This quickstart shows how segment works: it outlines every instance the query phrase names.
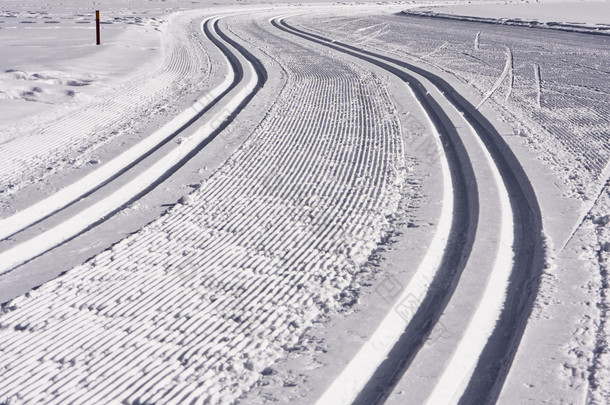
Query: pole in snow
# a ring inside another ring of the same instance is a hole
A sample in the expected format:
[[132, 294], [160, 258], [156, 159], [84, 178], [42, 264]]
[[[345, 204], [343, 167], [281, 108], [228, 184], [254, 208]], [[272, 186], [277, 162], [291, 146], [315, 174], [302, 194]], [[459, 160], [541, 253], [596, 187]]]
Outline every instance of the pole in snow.
[[100, 45], [101, 44], [100, 35], [100, 17], [99, 10], [96, 10], [96, 45]]

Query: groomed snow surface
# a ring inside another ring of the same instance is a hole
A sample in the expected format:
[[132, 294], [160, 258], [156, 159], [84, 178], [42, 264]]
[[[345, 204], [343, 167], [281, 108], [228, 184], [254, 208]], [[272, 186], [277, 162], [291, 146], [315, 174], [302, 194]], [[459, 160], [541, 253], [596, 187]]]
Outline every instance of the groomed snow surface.
[[[10, 294], [11, 284], [3, 285], [0, 315], [0, 404], [24, 404], [359, 403], [432, 404], [471, 401], [478, 403], [607, 403], [610, 397], [607, 312], [610, 209], [609, 36], [570, 32], [610, 26], [600, 13], [609, 3], [583, 3], [579, 21], [572, 5], [543, 4], [453, 5], [412, 10], [412, 5], [209, 5], [190, 2], [118, 1], [83, 7], [80, 2], [5, 1], [0, 11], [0, 228], [0, 283], [16, 282], [32, 258], [51, 274], [64, 273], [24, 294]], [[45, 259], [48, 251], [63, 243], [78, 251], [100, 223], [133, 218], [124, 212], [152, 189], [174, 196], [187, 180], [180, 168], [201, 154], [211, 161], [191, 169], [202, 176], [180, 199], [153, 209], [166, 212], [82, 263], [67, 266]], [[559, 30], [507, 26], [506, 19], [562, 23]], [[92, 6], [102, 9], [102, 46], [96, 48]]]

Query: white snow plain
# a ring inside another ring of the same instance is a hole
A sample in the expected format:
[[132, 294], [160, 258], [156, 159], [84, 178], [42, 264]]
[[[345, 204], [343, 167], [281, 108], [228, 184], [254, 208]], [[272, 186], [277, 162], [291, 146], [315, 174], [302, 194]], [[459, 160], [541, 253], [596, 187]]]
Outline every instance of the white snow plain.
[[[598, 38], [578, 48], [578, 38], [546, 32], [537, 45], [532, 36], [438, 20], [429, 24], [395, 14], [414, 5], [213, 5], [188, 1], [105, 1], [84, 6], [80, 1], [4, 0], [0, 6], [0, 224], [42, 200], [39, 224], [0, 243], [2, 309], [0, 315], [0, 403], [218, 403], [315, 402], [342, 372], [357, 380], [375, 370], [343, 371], [361, 348], [387, 338], [383, 321], [400, 315], [395, 309], [410, 294], [408, 288], [429, 245], [435, 246], [427, 255], [439, 262], [438, 232], [448, 228], [447, 162], [424, 145], [433, 138], [433, 124], [404, 83], [380, 68], [274, 29], [269, 20], [281, 15], [309, 32], [404, 60], [440, 75], [491, 119], [523, 165], [540, 201], [546, 238], [546, 263], [534, 310], [499, 398], [500, 403], [544, 402], [604, 403], [610, 395], [607, 318], [610, 193], [606, 188], [609, 167], [607, 103], [608, 43]], [[495, 320], [468, 319], [486, 309], [477, 304], [479, 297], [499, 308], [511, 265], [508, 193], [493, 187], [503, 184], [490, 154], [472, 157], [474, 166], [490, 163], [492, 176], [478, 179], [482, 200], [481, 217], [500, 221], [480, 231], [479, 251], [504, 252], [497, 260], [501, 284], [482, 267], [465, 274], [437, 327], [453, 336], [431, 334], [411, 367], [388, 394], [388, 403], [415, 403], [464, 391], [460, 358], [471, 334], [487, 335]], [[590, 28], [610, 26], [607, 2], [441, 5], [420, 10], [463, 16], [573, 24]], [[26, 266], [16, 268], [16, 251], [35, 256], [58, 244], [27, 246], [62, 227], [71, 250], [86, 250], [96, 234], [95, 222], [108, 218], [110, 238], [100, 232], [91, 258], [55, 263], [43, 256], [32, 263], [48, 274], [29, 281]], [[144, 159], [151, 147], [204, 109], [240, 72], [204, 34], [202, 20], [221, 16], [214, 35], [242, 65], [245, 78], [203, 120], [158, 149], [163, 168]], [[236, 111], [242, 112], [188, 166], [157, 185], [161, 198], [130, 201], [191, 151], [188, 140], [204, 141]], [[55, 206], [86, 204], [81, 213], [107, 200], [114, 203], [81, 221], [76, 213], [53, 220]], [[125, 158], [144, 161], [108, 191], [109, 196], [88, 193], [121, 174]], [[102, 9], [102, 46], [94, 46], [94, 8]], [[138, 204], [158, 206], [144, 219], [132, 215]], [[260, 91], [244, 109], [237, 104], [256, 88]], [[163, 198], [175, 203], [159, 219]], [[544, 52], [565, 58], [556, 68]], [[122, 222], [132, 221], [136, 229], [116, 231]], [[265, 70], [248, 63], [249, 57], [259, 59]], [[37, 221], [13, 219], [20, 228]], [[491, 212], [501, 206], [502, 216], [494, 219]], [[432, 280], [418, 280], [425, 290]], [[484, 197], [497, 194], [500, 204]], [[440, 100], [443, 92], [428, 88]], [[231, 46], [222, 33], [238, 43]]]
[[479, 17], [502, 20], [511, 19], [519, 19], [525, 21], [535, 21], [543, 23], [574, 24], [579, 24], [591, 27], [608, 27], [610, 23], [610, 3], [606, 0], [580, 1], [560, 0], [544, 0], [535, 2], [521, 2], [517, 1], [501, 2], [474, 2], [467, 4], [456, 3], [448, 5], [439, 5], [432, 8], [424, 6], [416, 8], [417, 11], [429, 11], [450, 14], [457, 16]]

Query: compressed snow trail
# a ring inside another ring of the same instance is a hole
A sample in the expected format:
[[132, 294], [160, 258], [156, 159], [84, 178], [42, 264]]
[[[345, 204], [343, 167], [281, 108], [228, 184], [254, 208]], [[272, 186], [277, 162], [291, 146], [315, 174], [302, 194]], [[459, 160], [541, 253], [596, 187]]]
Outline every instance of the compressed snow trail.
[[[468, 326], [443, 373], [426, 403], [430, 405], [456, 403], [462, 396], [476, 366], [485, 345], [492, 333], [496, 322], [502, 310], [503, 303], [506, 298], [506, 292], [513, 264], [513, 237], [514, 219], [506, 186], [498, 188], [500, 201], [501, 235], [493, 269], [486, 285], [484, 293]], [[481, 140], [477, 137], [482, 151], [489, 163], [489, 167], [497, 184], [503, 184], [504, 181], [490, 154]]]
[[[435, 281], [434, 291], [446, 291], [449, 287], [451, 278], [458, 277], [467, 260], [476, 228], [478, 199], [475, 183], [467, 180], [473, 177], [472, 168], [456, 131], [442, 109], [429, 95], [424, 87], [415, 78], [387, 65], [378, 64], [405, 81], [408, 91], [412, 92], [428, 116], [442, 146], [441, 165], [443, 172], [443, 207], [435, 235], [427, 252], [415, 275], [396, 301], [395, 305], [371, 337], [322, 397], [318, 400], [318, 404], [351, 403], [361, 391], [378, 367], [382, 359], [387, 355], [413, 318], [422, 318], [422, 314], [405, 314], [401, 309], [405, 301], [419, 305], [425, 300], [432, 281], [436, 278], [445, 279], [441, 285]], [[426, 312], [425, 317], [429, 319], [439, 318], [441, 311]], [[281, 29], [288, 24], [279, 25], [280, 18], [270, 20], [274, 26]], [[425, 337], [430, 328], [419, 328], [418, 335]], [[446, 249], [447, 245], [454, 246], [454, 249]], [[442, 310], [442, 304], [435, 307]]]
[[[539, 209], [532, 189], [515, 156], [510, 152], [493, 126], [446, 82], [433, 74], [409, 64], [298, 29], [282, 21], [280, 25], [274, 21], [275, 26], [285, 31], [336, 50], [364, 59], [390, 71], [395, 70], [385, 62], [425, 77], [436, 90], [446, 98], [446, 104], [462, 115], [468, 127], [476, 137], [479, 148], [488, 163], [497, 187], [501, 210], [500, 235], [495, 262], [491, 275], [469, 324], [453, 352], [452, 358], [428, 399], [432, 403], [493, 403], [497, 397], [521, 337], [536, 294], [537, 276], [541, 268], [542, 252], [541, 221]], [[351, 403], [359, 389], [363, 389], [356, 402], [366, 404], [381, 401], [388, 396], [388, 388], [378, 386], [358, 387], [356, 380], [361, 381], [363, 375], [369, 375], [373, 372], [367, 369], [345, 370], [320, 400], [320, 404]], [[378, 363], [383, 360], [384, 351], [377, 347]], [[366, 348], [358, 354], [366, 358], [371, 353]], [[372, 364], [370, 357], [363, 362], [353, 361], [352, 364]], [[392, 387], [395, 381], [376, 382]], [[394, 355], [403, 356], [399, 350]], [[382, 323], [381, 328], [388, 326]]]
[[258, 380], [263, 372], [294, 347], [306, 330], [323, 314], [352, 305], [351, 287], [358, 286], [358, 270], [390, 228], [389, 217], [397, 211], [406, 172], [399, 118], [382, 79], [356, 65], [319, 53], [266, 31], [242, 16], [226, 23], [241, 43], [252, 41], [276, 58], [287, 80], [276, 102], [245, 143], [192, 194], [190, 203], [173, 207], [167, 214], [80, 267], [3, 306], [0, 320], [0, 391], [0, 400], [7, 402], [57, 404], [80, 403], [228, 403], [235, 400]]
[[[36, 223], [95, 190], [117, 176], [123, 173], [158, 148], [164, 143], [175, 137], [187, 127], [193, 123], [221, 99], [234, 81], [234, 73], [231, 69], [223, 81], [200, 98], [191, 106], [155, 132], [110, 161], [102, 165], [81, 179], [72, 184], [28, 207], [6, 218], [0, 220], [0, 240], [7, 238], [29, 226]], [[210, 17], [201, 24], [205, 24]]]
[[[368, 340], [316, 403], [321, 405], [326, 404], [345, 404], [352, 403], [380, 364], [380, 358], [386, 357], [391, 348], [399, 338], [410, 320], [406, 318], [399, 310], [405, 299], [420, 306], [430, 286], [430, 282], [435, 276], [441, 264], [446, 247], [450, 238], [454, 205], [453, 200], [454, 189], [447, 159], [444, 153], [441, 162], [441, 166], [443, 181], [443, 205], [434, 236], [414, 276], [398, 297], [396, 303], [388, 313], [374, 333]], [[437, 148], [442, 149], [441, 136], [434, 130]]]
[[[238, 62], [225, 45], [219, 45], [219, 40], [214, 38], [209, 27], [217, 25], [217, 19], [206, 19], [201, 26], [210, 39], [223, 51], [226, 63], [232, 67], [225, 81], [210, 92], [217, 97], [206, 104], [198, 102], [191, 109], [195, 111], [188, 110], [153, 135], [152, 141], [145, 140], [109, 163], [111, 168], [106, 173], [105, 166], [54, 196], [50, 197], [51, 201], [44, 200], [32, 208], [39, 217], [32, 219], [32, 223], [36, 222], [110, 180], [120, 174], [129, 175], [127, 170], [156, 148], [169, 137], [174, 137], [187, 126], [201, 119], [206, 121], [195, 133], [185, 138], [172, 150], [161, 157], [149, 167], [111, 194], [89, 206], [70, 218], [36, 236], [0, 253], [0, 275], [28, 261], [83, 232], [143, 194], [169, 173], [175, 170], [220, 128], [225, 125], [228, 118], [236, 112], [250, 98], [260, 86], [260, 74], [249, 59]], [[251, 72], [246, 78], [246, 83], [231, 95], [223, 99], [223, 108], [209, 116], [203, 115], [211, 105], [216, 103], [231, 90], [235, 89], [243, 76], [243, 68]], [[31, 212], [26, 209], [25, 216], [19, 214], [13, 223], [9, 217], [9, 233], [29, 225], [28, 216]], [[46, 203], [53, 204], [45, 208]]]

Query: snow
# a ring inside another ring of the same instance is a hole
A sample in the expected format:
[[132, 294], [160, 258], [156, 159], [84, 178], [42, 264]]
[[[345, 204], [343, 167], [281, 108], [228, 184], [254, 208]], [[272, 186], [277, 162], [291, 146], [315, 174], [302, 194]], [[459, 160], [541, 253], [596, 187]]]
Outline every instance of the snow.
[[[158, 30], [166, 28], [167, 22], [151, 17], [139, 23], [120, 23], [135, 17], [121, 17], [114, 21], [104, 18], [103, 33], [104, 43], [102, 47], [91, 46], [94, 41], [95, 29], [92, 25], [92, 16], [76, 12], [45, 10], [27, 11], [27, 4], [15, 5], [18, 11], [13, 11], [10, 2], [3, 2], [0, 16], [3, 41], [0, 47], [2, 58], [0, 62], [0, 111], [4, 118], [0, 132], [0, 142], [3, 143], [20, 135], [13, 130], [28, 125], [39, 125], [71, 110], [80, 109], [92, 102], [95, 96], [103, 92], [120, 90], [126, 83], [146, 74], [161, 62], [160, 36]], [[29, 115], [39, 115], [39, 122], [21, 123]]]
[[[400, 311], [407, 301], [412, 306], [417, 306], [421, 304], [441, 261], [445, 247], [449, 238], [453, 212], [453, 185], [448, 164], [445, 158], [440, 158], [440, 164], [442, 175], [442, 208], [434, 235], [423, 258], [408, 285], [399, 292], [391, 309], [383, 319], [369, 338], [317, 401], [319, 405], [327, 404], [352, 403], [371, 377], [374, 371], [388, 355], [394, 343], [401, 335], [415, 313]], [[442, 149], [441, 139], [432, 122], [428, 121], [426, 125], [434, 138], [436, 148]], [[415, 99], [413, 92], [409, 89], [410, 96]], [[421, 104], [419, 108], [423, 110]]]
[[[416, 336], [417, 348], [403, 377], [385, 387], [388, 403], [450, 403], [464, 391], [501, 311], [519, 249], [513, 250], [513, 236], [522, 231], [514, 196], [494, 153], [444, 93], [422, 78], [427, 97], [436, 98], [462, 141], [473, 172], [462, 189], [477, 190], [476, 204], [463, 213], [450, 210], [458, 196], [446, 154], [437, 152], [446, 133], [432, 130], [436, 123], [400, 79], [382, 68], [276, 29], [269, 21], [283, 15], [300, 29], [401, 60], [440, 76], [491, 121], [520, 163], [535, 192], [526, 198], [541, 205], [546, 260], [533, 310], [498, 399], [501, 404], [554, 401], [604, 403], [610, 392], [608, 345], [608, 260], [610, 248], [608, 60], [608, 38], [549, 30], [526, 30], [509, 24], [601, 32], [610, 27], [609, 2], [379, 4], [214, 4], [186, 1], [109, 0], [83, 5], [81, 1], [5, 0], [0, 4], [0, 290], [0, 402], [15, 403], [306, 403], [348, 403], [360, 393], [401, 334], [417, 319], [416, 312], [401, 312], [401, 303], [429, 303], [439, 284], [450, 292], [421, 312], [438, 317]], [[467, 266], [445, 285], [434, 278], [444, 253], [458, 248], [446, 242], [451, 222], [477, 211]], [[240, 73], [203, 32], [201, 22], [218, 18], [218, 30], [239, 44], [227, 48], [246, 69]], [[492, 24], [399, 15], [401, 10], [494, 20]], [[102, 46], [94, 46], [93, 12], [98, 7], [102, 15]], [[251, 101], [259, 74], [267, 81]], [[226, 95], [229, 84], [239, 75], [241, 82]], [[196, 155], [181, 170], [173, 170], [189, 156]], [[42, 271], [30, 280], [30, 265]], [[65, 251], [82, 252], [62, 259]]]
[[610, 35], [610, 19], [606, 16], [610, 15], [610, 2], [601, 0], [590, 2], [569, 2], [561, 1], [530, 4], [529, 2], [521, 3], [509, 3], [499, 4], [491, 3], [455, 4], [448, 6], [417, 7], [405, 10], [404, 14], [440, 17], [453, 20], [501, 24], [505, 25], [530, 27], [597, 34]]
[[556, 23], [579, 24], [591, 27], [600, 26], [610, 26], [610, 3], [606, 0], [582, 1], [543, 0], [536, 2], [510, 2], [496, 3], [492, 2], [463, 4], [457, 4], [436, 6], [432, 8], [424, 7], [415, 9], [419, 11], [431, 11], [437, 13], [444, 13], [457, 16], [468, 16], [500, 20], [505, 19], [517, 19], [527, 21], [535, 21], [545, 23]]
[[[1, 161], [0, 190], [7, 195], [37, 179], [59, 172], [62, 168], [83, 166], [92, 159], [83, 159], [120, 134], [133, 133], [138, 130], [138, 122], [134, 117], [148, 117], [162, 113], [167, 102], [178, 98], [176, 92], [167, 90], [174, 88], [183, 92], [188, 89], [187, 83], [203, 79], [201, 69], [206, 66], [201, 54], [194, 52], [198, 44], [188, 41], [174, 44], [186, 29], [184, 19], [178, 14], [171, 17], [171, 24], [162, 16], [145, 11], [135, 16], [123, 8], [116, 17], [103, 17], [104, 43], [98, 47], [91, 40], [95, 33], [94, 28], [82, 28], [81, 22], [92, 19], [79, 9], [74, 12], [67, 4], [64, 10], [40, 5], [41, 11], [10, 13], [11, 2], [2, 6], [6, 14], [16, 15], [9, 22], [1, 25], [2, 32], [8, 32], [0, 47], [3, 56], [0, 69], [13, 78], [0, 84], [8, 87], [3, 91], [8, 97], [0, 101], [0, 114], [11, 118], [0, 123], [0, 153], [11, 158]], [[20, 20], [41, 19], [46, 16], [56, 17], [63, 23], [51, 25], [55, 28], [22, 26]], [[75, 30], [87, 32], [93, 36], [75, 35]], [[20, 6], [27, 11], [28, 3]], [[19, 31], [25, 31], [26, 35], [19, 35]], [[23, 52], [24, 45], [29, 52]]]
[[[54, 194], [5, 219], [0, 220], [0, 239], [3, 239], [32, 224], [39, 221], [54, 212], [68, 205], [101, 185], [128, 167], [134, 161], [141, 159], [146, 154], [152, 151], [160, 144], [198, 115], [229, 87], [233, 78], [233, 72], [229, 72], [221, 83], [198, 100], [188, 109], [179, 114], [160, 129], [97, 169], [91, 172], [84, 177]], [[180, 152], [175, 159], [170, 159], [160, 172], [164, 172], [177, 163], [186, 152]], [[98, 221], [105, 215], [97, 214], [83, 222], [90, 224]], [[121, 199], [128, 200], [139, 192], [132, 188]], [[206, 139], [215, 128], [210, 128], [204, 135], [199, 137], [199, 141]], [[88, 162], [96, 165], [100, 163], [98, 159], [93, 159]], [[77, 234], [79, 229], [72, 227], [72, 233]], [[64, 240], [56, 240], [53, 245], [60, 244]], [[222, 122], [221, 117], [217, 116], [217, 123]], [[10, 267], [7, 260], [5, 267]]]
[[[257, 77], [252, 73], [248, 82], [226, 102], [224, 109], [211, 117], [209, 124], [202, 127], [194, 134], [187, 138], [183, 138], [177, 147], [144, 171], [110, 195], [57, 226], [43, 232], [31, 240], [0, 253], [0, 274], [9, 270], [31, 259], [74, 237], [113, 212], [118, 207], [123, 206], [140, 194], [191, 153], [200, 144], [209, 138], [212, 134], [255, 88]], [[125, 161], [136, 160], [153, 148], [142, 142], [91, 174], [73, 185], [63, 189], [60, 195], [55, 194], [50, 202], [48, 198], [27, 209], [25, 214], [11, 222], [14, 216], [4, 220], [13, 227], [6, 227], [8, 235], [43, 218], [75, 200], [90, 189], [98, 186], [117, 173], [126, 165]], [[164, 139], [181, 127], [202, 109], [215, 94], [220, 94], [227, 83], [223, 82], [219, 88], [212, 89], [201, 101], [197, 101], [195, 107], [188, 110], [186, 115], [180, 115], [165, 127], [147, 139], [153, 141], [153, 146], [160, 142], [159, 138]], [[232, 81], [232, 74], [227, 76], [228, 82]]]
[[497, 188], [496, 192], [498, 196], [499, 206], [500, 227], [496, 253], [490, 274], [487, 280], [485, 289], [477, 308], [461, 340], [433, 391], [428, 399], [426, 404], [450, 404], [460, 399], [474, 372], [475, 368], [487, 341], [492, 334], [503, 309], [512, 268], [514, 264], [515, 250], [514, 238], [516, 217], [512, 210], [507, 187], [492, 156], [479, 136], [476, 136], [476, 130], [469, 125], [469, 129], [473, 135], [486, 159]]
[[[300, 53], [308, 56], [309, 64], [294, 64], [296, 49], [292, 48], [283, 61], [292, 81], [263, 122], [239, 150], [194, 192], [194, 204], [176, 205], [171, 212], [80, 267], [38, 289], [34, 294], [15, 300], [3, 315], [3, 351], [19, 352], [26, 356], [36, 356], [28, 350], [34, 344], [45, 354], [26, 363], [38, 370], [49, 370], [71, 361], [88, 371], [86, 381], [77, 374], [62, 379], [60, 385], [72, 388], [53, 398], [57, 401], [141, 401], [214, 397], [222, 393], [223, 402], [234, 399], [254, 383], [261, 370], [290, 347], [323, 310], [334, 310], [353, 301], [345, 292], [353, 283], [351, 276], [389, 227], [387, 218], [395, 211], [403, 174], [400, 134], [392, 106], [380, 79], [358, 67], [345, 64], [327, 65], [321, 55], [300, 47]], [[23, 393], [20, 388], [27, 373], [19, 373], [1, 383], [4, 396], [33, 401], [53, 394], [42, 382]], [[84, 218], [108, 201], [100, 200], [61, 225], [61, 234], [89, 226]], [[185, 136], [175, 149], [156, 163], [160, 168], [196, 143]], [[147, 371], [156, 390], [145, 389], [122, 391]], [[207, 119], [212, 125], [221, 123], [233, 108], [223, 108]], [[141, 188], [129, 182], [117, 191], [118, 199]], [[249, 93], [253, 76], [246, 71], [245, 86], [238, 86], [235, 94]], [[300, 132], [307, 116], [319, 117], [309, 132]], [[130, 364], [137, 368], [105, 382], [102, 377], [125, 369]], [[154, 356], [171, 357], [166, 367], [155, 367]], [[89, 292], [76, 297], [67, 285], [79, 285]], [[141, 341], [156, 342], [142, 350], [131, 349]], [[210, 132], [206, 124], [194, 133], [201, 138]], [[20, 324], [23, 311], [31, 314], [28, 324]], [[368, 198], [354, 198], [356, 190], [365, 190]], [[314, 86], [313, 77], [326, 81], [327, 86]], [[365, 110], [373, 125], [362, 126]], [[89, 357], [89, 349], [106, 355]], [[100, 326], [108, 338], [99, 341]], [[203, 385], [192, 383], [201, 377], [207, 382]], [[246, 36], [261, 35], [246, 28]], [[88, 327], [73, 329], [74, 322]], [[48, 333], [64, 338], [47, 339]], [[27, 253], [27, 243], [17, 247]], [[105, 213], [94, 213], [93, 219], [102, 217]], [[14, 259], [13, 249], [4, 252]], [[173, 382], [166, 386], [168, 372]], [[137, 181], [150, 175], [144, 171]], [[55, 227], [47, 235], [57, 235]], [[38, 318], [43, 310], [46, 320]]]
[[[596, 197], [605, 184], [607, 155], [603, 146], [577, 160], [571, 160], [578, 155], [577, 148], [586, 147], [598, 137], [604, 138], [606, 102], [592, 102], [582, 93], [587, 87], [575, 83], [603, 83], [604, 77], [607, 46], [602, 38], [588, 42], [595, 50], [590, 55], [580, 36], [561, 35], [558, 39], [553, 39], [557, 34], [535, 30], [520, 31], [487, 24], [470, 25], [431, 19], [421, 20], [407, 19], [410, 29], [401, 34], [400, 25], [404, 20], [397, 18], [384, 35], [378, 36], [368, 45], [405, 58], [416, 58], [441, 72], [453, 83], [460, 83], [464, 95], [473, 87], [479, 89], [468, 98], [478, 104], [495, 84], [501, 85], [481, 108], [490, 116], [497, 115], [510, 126], [501, 131], [522, 162], [534, 184], [542, 206], [544, 226], [550, 236], [561, 246], [580, 222], [581, 212], [585, 212], [585, 229], [590, 206], [597, 206]], [[575, 277], [584, 264], [562, 254], [558, 261], [566, 266], [561, 273], [561, 281], [552, 287], [543, 282], [541, 294], [545, 295], [543, 308], [553, 303], [544, 315], [533, 317], [501, 398], [506, 403], [533, 401], [540, 402], [561, 398], [583, 397], [582, 386], [586, 387], [586, 355], [592, 351], [590, 322], [598, 316], [581, 310], [599, 299], [599, 290], [590, 291], [592, 285], [598, 286], [598, 277]], [[356, 18], [340, 16], [323, 25], [318, 18], [305, 22], [306, 27], [323, 35], [330, 34], [356, 44], [365, 39], [355, 33], [361, 27], [370, 26], [381, 20], [387, 22], [388, 18], [369, 18], [361, 22]], [[426, 390], [431, 372], [412, 366], [404, 377], [415, 382], [399, 385], [392, 403], [420, 403], [425, 400], [419, 393]], [[573, 355], [582, 350], [573, 374], [557, 372], [558, 363], [573, 364]], [[507, 44], [514, 53], [513, 81], [502, 74], [507, 65]], [[577, 313], [583, 313], [582, 327], [566, 321], [559, 328], [556, 321], [564, 316], [570, 307], [570, 320], [574, 322]], [[445, 361], [442, 355], [420, 353], [423, 366]], [[521, 131], [517, 129], [529, 121], [527, 110], [533, 112], [536, 129]], [[515, 40], [514, 35], [531, 33], [535, 40]], [[575, 285], [588, 291], [585, 298], [572, 292]], [[607, 87], [595, 85], [595, 94], [608, 95]], [[577, 118], [589, 120], [590, 125], [570, 125]], [[528, 58], [542, 51], [542, 58], [532, 64]], [[586, 264], [592, 274], [598, 260], [594, 259]], [[430, 352], [441, 353], [442, 347], [436, 343]], [[567, 146], [578, 139], [587, 139], [576, 146]], [[574, 394], [567, 392], [567, 387], [580, 387]], [[412, 31], [421, 27], [417, 39], [413, 39]], [[426, 34], [438, 25], [438, 35]], [[585, 329], [587, 338], [582, 340], [578, 331]], [[564, 134], [560, 127], [569, 127], [570, 136]], [[554, 44], [546, 51], [543, 45], [544, 41]], [[554, 117], [544, 125], [546, 113]], [[499, 112], [490, 111], [489, 100]], [[534, 389], [524, 389], [524, 380]], [[548, 367], [532, 367], [532, 364], [544, 364]], [[578, 61], [572, 59], [568, 54], [578, 55]], [[578, 249], [577, 245], [566, 250], [571, 252]], [[581, 171], [578, 161], [586, 163]], [[563, 147], [569, 148], [570, 152], [560, 152]], [[589, 181], [576, 179], [591, 176]], [[560, 348], [564, 343], [570, 350]], [[536, 142], [546, 145], [537, 148]], [[445, 329], [451, 326], [446, 320]], [[566, 63], [565, 68], [556, 65]]]

